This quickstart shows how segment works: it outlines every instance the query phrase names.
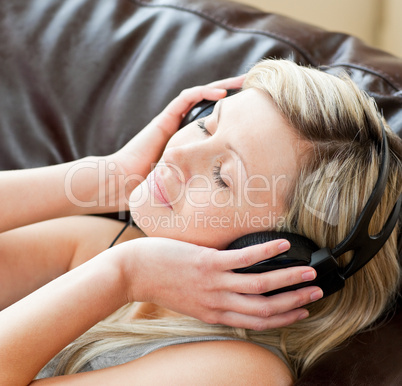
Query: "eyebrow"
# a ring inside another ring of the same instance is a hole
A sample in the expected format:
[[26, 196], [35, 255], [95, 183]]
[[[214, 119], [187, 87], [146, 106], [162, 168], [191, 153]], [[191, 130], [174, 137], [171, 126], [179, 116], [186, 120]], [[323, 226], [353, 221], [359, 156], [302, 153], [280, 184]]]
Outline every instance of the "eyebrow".
[[[243, 158], [238, 151], [235, 150], [230, 144], [231, 143], [226, 143], [225, 146], [227, 148], [235, 153], [240, 160], [246, 174], [246, 178], [248, 178], [248, 175], [247, 170], [245, 166], [246, 165]], [[223, 101], [222, 99], [217, 102], [216, 106], [217, 112], [216, 110], [217, 118], [217, 124], [218, 126], [219, 122], [221, 116]]]

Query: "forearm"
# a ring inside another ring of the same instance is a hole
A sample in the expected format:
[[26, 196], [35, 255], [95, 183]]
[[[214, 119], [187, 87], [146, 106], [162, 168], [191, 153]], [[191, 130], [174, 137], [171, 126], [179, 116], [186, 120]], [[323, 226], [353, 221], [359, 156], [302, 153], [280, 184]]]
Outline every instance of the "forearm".
[[309, 267], [295, 267], [269, 272], [256, 276], [233, 273], [233, 269], [245, 267], [274, 256], [288, 248], [289, 243], [283, 249], [284, 240], [276, 240], [265, 244], [252, 246], [241, 250], [220, 251], [170, 239], [156, 238], [141, 238], [123, 243], [105, 251], [96, 257], [50, 283], [0, 313], [0, 372], [5, 385], [26, 385], [54, 355], [92, 326], [128, 302], [152, 302], [171, 310], [191, 316], [210, 323], [220, 323], [242, 328], [265, 329], [282, 327], [306, 317], [308, 313], [299, 307], [318, 299], [316, 291], [323, 292], [316, 287], [308, 287], [266, 298], [255, 295], [315, 278], [315, 272]]
[[30, 382], [40, 369], [55, 355], [64, 347], [98, 322], [125, 304], [126, 298], [122, 265], [122, 248], [115, 247], [112, 256], [110, 250], [48, 284], [0, 313], [0, 345], [2, 349], [0, 355], [0, 372], [4, 385], [25, 385]]
[[[115, 164], [108, 158], [94, 157], [88, 157], [80, 160], [64, 164], [32, 169], [0, 172], [0, 202], [4, 202], [0, 225], [0, 232], [16, 228], [25, 225], [53, 218], [74, 215], [112, 212], [126, 210], [127, 193], [125, 190], [127, 183], [124, 178], [120, 176]], [[142, 181], [134, 181], [134, 184]]]
[[0, 172], [0, 202], [7, 203], [3, 211], [0, 226], [0, 232], [47, 219], [78, 214], [87, 214], [111, 212], [127, 210], [129, 193], [145, 178], [150, 171], [153, 164], [157, 162], [167, 142], [177, 130], [183, 117], [195, 103], [203, 99], [217, 100], [225, 96], [227, 92], [221, 88], [239, 88], [243, 81], [244, 77], [236, 77], [212, 83], [207, 86], [202, 86], [183, 91], [179, 97], [175, 99], [137, 135], [119, 151], [107, 157], [90, 157], [70, 163], [48, 167], [26, 170], [6, 172]]

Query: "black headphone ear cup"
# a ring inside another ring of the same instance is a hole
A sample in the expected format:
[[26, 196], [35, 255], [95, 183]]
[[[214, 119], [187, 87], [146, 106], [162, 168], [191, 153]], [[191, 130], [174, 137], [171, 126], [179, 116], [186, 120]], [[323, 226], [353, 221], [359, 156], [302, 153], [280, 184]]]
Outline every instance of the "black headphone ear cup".
[[[179, 130], [195, 120], [200, 119], [209, 115], [213, 112], [214, 107], [217, 102], [218, 101], [202, 100], [193, 107], [186, 115], [183, 119], [180, 125]], [[227, 92], [227, 97], [235, 94], [241, 90], [234, 89], [228, 89]]]
[[291, 248], [287, 251], [276, 256], [257, 263], [249, 267], [241, 268], [234, 270], [235, 272], [242, 273], [258, 273], [265, 272], [277, 269], [290, 267], [294, 266], [309, 265], [311, 261], [311, 254], [319, 249], [315, 243], [309, 239], [303, 236], [286, 232], [281, 232], [265, 231], [263, 232], [258, 232], [246, 235], [241, 237], [230, 244], [227, 249], [238, 249], [278, 239], [286, 239], [291, 243]]
[[217, 102], [213, 101], [203, 100], [194, 106], [186, 115], [183, 119], [180, 125], [180, 129], [184, 127], [190, 123], [198, 119], [202, 118], [211, 114], [216, 103]]
[[297, 234], [286, 232], [264, 231], [262, 232], [257, 232], [245, 235], [239, 238], [230, 244], [227, 249], [240, 249], [245, 247], [263, 243], [274, 240], [279, 239], [285, 239], [289, 241], [293, 247], [304, 247], [311, 250], [313, 252], [319, 249], [317, 245], [311, 240], [303, 236]]

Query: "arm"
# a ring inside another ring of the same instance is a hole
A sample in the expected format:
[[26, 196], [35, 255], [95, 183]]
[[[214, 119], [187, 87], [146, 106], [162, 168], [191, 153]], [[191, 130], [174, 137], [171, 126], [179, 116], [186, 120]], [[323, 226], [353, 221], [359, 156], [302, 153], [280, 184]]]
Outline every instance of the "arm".
[[0, 371], [4, 385], [25, 385], [29, 383], [40, 369], [59, 351], [65, 346], [92, 326], [126, 303], [123, 286], [122, 272], [116, 263], [119, 259], [116, 255], [112, 264], [107, 252], [60, 277], [9, 307], [0, 313], [0, 344], [4, 349], [0, 354]]
[[[85, 159], [65, 164], [26, 170], [0, 172], [0, 202], [7, 203], [2, 209], [2, 219], [0, 223], [0, 233], [9, 230], [29, 224], [52, 218], [60, 217], [77, 214], [89, 213], [99, 211], [101, 208], [94, 205], [97, 200], [98, 187], [107, 181], [98, 181], [98, 175], [101, 158], [89, 157]], [[69, 179], [71, 183], [66, 187], [71, 191], [66, 191], [65, 181]], [[79, 201], [87, 205], [76, 205]]]
[[310, 302], [311, 289], [305, 288], [290, 294], [281, 294], [268, 298], [253, 296], [260, 292], [267, 291], [302, 280], [302, 274], [312, 269], [300, 267], [263, 274], [256, 282], [254, 275], [234, 274], [230, 269], [242, 267], [278, 253], [278, 246], [282, 240], [270, 242], [261, 247], [255, 246], [238, 251], [218, 251], [172, 240], [143, 238], [127, 242], [108, 250], [36, 291], [0, 313], [0, 371], [5, 385], [24, 385], [30, 382], [40, 369], [60, 350], [95, 324], [128, 302], [137, 301], [151, 301], [175, 311], [189, 315], [211, 323], [221, 323], [258, 329], [272, 328], [291, 323], [306, 314], [303, 310], [289, 310]]
[[243, 77], [236, 77], [185, 90], [175, 99], [135, 137], [124, 147], [114, 154], [104, 157], [90, 157], [64, 164], [26, 170], [0, 172], [0, 202], [8, 204], [3, 206], [0, 227], [0, 233], [18, 227], [53, 218], [83, 214], [103, 213], [127, 210], [128, 196], [135, 187], [145, 179], [153, 163], [157, 162], [167, 142], [176, 131], [183, 117], [195, 103], [203, 99], [218, 100], [226, 95], [226, 88], [239, 88], [243, 81]]
[[[122, 222], [98, 216], [73, 216], [64, 218], [54, 219], [11, 230], [0, 234], [0, 311], [37, 289], [97, 255], [109, 247], [110, 243], [122, 228]], [[129, 227], [119, 239], [117, 243], [134, 239], [143, 235], [136, 227]]]

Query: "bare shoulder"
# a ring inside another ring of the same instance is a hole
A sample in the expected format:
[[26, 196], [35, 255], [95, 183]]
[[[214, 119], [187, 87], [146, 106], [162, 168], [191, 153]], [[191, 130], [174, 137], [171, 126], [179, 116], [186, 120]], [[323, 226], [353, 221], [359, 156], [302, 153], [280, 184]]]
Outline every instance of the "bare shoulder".
[[269, 351], [257, 345], [241, 341], [213, 341], [205, 342], [190, 343], [166, 347], [153, 352], [140, 358], [122, 365], [89, 372], [40, 380], [32, 383], [36, 385], [85, 385], [89, 384], [104, 385], [116, 384], [167, 385], [228, 385], [232, 386], [238, 385], [288, 386], [294, 384], [290, 372], [285, 364], [279, 358]]
[[293, 384], [291, 373], [283, 361], [270, 351], [250, 342], [238, 341], [212, 341], [208, 342], [198, 342], [166, 347], [131, 363], [151, 371], [152, 366], [159, 374], [163, 374], [167, 384], [186, 384], [209, 385], [213, 384], [232, 385], [243, 384], [280, 386]]

